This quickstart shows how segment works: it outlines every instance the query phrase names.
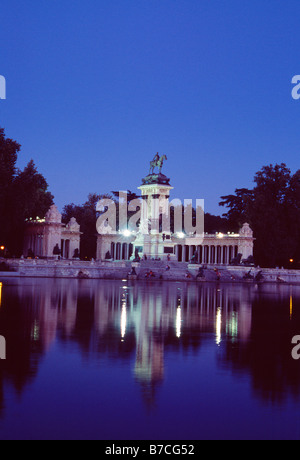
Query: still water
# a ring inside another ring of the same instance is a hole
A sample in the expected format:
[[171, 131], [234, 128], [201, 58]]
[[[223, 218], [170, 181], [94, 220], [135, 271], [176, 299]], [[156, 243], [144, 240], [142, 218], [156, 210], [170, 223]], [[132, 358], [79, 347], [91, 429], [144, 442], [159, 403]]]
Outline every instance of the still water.
[[292, 336], [300, 334], [300, 286], [189, 284], [185, 283], [78, 280], [2, 280], [0, 287], [0, 334], [6, 338], [6, 360], [0, 361], [0, 439], [63, 439], [152, 440], [251, 439], [300, 439], [300, 362], [292, 358]]

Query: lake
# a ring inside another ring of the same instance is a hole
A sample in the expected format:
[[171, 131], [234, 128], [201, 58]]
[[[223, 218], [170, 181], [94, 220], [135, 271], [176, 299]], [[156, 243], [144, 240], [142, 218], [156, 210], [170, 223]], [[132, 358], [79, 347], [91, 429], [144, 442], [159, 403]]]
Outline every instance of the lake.
[[31, 279], [2, 279], [0, 285], [0, 334], [6, 339], [6, 360], [0, 360], [0, 440], [43, 439], [153, 440], [250, 439], [300, 439], [300, 361], [292, 358], [292, 337], [300, 334], [300, 287], [284, 285], [222, 284], [185, 282]]

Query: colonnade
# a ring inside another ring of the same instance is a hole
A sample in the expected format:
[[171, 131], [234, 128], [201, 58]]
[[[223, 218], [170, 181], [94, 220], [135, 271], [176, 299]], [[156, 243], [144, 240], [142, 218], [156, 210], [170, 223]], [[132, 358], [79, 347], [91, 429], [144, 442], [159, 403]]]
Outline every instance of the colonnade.
[[176, 259], [180, 262], [188, 262], [195, 256], [195, 263], [212, 264], [229, 264], [232, 259], [237, 256], [238, 250], [238, 245], [201, 245], [197, 246], [193, 245], [175, 245], [175, 251]]
[[[189, 262], [195, 255], [195, 262], [201, 264], [222, 264], [226, 265], [230, 263], [233, 258], [237, 256], [238, 250], [238, 245], [197, 245], [199, 246], [191, 245], [175, 245], [175, 252], [176, 260], [180, 262]], [[133, 247], [132, 243], [126, 243], [116, 242], [118, 243], [111, 242], [111, 258], [115, 260], [129, 260], [133, 253]]]
[[[24, 249], [24, 255], [27, 257], [30, 249], [35, 257], [43, 257], [47, 256], [47, 248], [46, 246], [50, 243], [46, 239], [44, 234], [40, 233], [32, 233], [25, 236]], [[58, 244], [59, 248], [61, 251], [61, 257], [67, 259], [72, 258], [74, 254], [72, 253], [71, 248], [71, 240], [66, 238], [62, 238]], [[49, 257], [53, 256], [54, 243], [50, 244], [50, 253], [48, 256]]]
[[27, 257], [28, 251], [31, 249], [34, 255], [39, 257], [44, 255], [44, 234], [40, 233], [35, 233], [25, 236], [24, 253]]
[[116, 243], [112, 242], [111, 245], [111, 258], [115, 260], [129, 260], [130, 258], [133, 253], [133, 245], [130, 243], [122, 243], [118, 242]]

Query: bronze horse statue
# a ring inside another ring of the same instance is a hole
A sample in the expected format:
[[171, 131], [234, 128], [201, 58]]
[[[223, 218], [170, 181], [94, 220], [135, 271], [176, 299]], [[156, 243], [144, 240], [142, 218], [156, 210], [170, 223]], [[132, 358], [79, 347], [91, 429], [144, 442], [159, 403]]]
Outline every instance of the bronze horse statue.
[[150, 169], [149, 174], [154, 174], [154, 168], [157, 167], [159, 168], [159, 174], [161, 173], [162, 167], [165, 160], [167, 160], [167, 156], [166, 155], [162, 155], [160, 158], [158, 155], [158, 153], [155, 158], [157, 158], [150, 162]]

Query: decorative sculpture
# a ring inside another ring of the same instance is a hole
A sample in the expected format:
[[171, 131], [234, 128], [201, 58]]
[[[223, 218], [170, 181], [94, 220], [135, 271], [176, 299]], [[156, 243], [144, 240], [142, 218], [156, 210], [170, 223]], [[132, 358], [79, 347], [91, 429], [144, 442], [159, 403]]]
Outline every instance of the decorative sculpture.
[[149, 174], [154, 174], [154, 170], [156, 166], [157, 167], [159, 168], [159, 174], [161, 173], [162, 167], [165, 160], [167, 160], [167, 156], [166, 155], [162, 155], [161, 158], [157, 152], [153, 159], [150, 163], [150, 169]]

